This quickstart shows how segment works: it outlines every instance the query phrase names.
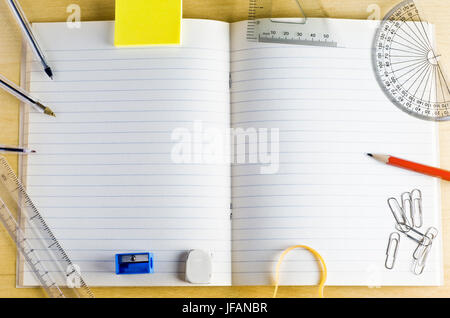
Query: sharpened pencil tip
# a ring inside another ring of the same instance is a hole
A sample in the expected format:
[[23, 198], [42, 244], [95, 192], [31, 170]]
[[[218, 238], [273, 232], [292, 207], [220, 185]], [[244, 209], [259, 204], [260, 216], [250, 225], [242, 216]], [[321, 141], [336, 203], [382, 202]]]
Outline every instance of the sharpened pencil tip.
[[367, 156], [373, 157], [373, 154], [369, 153], [367, 153]]
[[36, 151], [35, 150], [31, 150], [31, 153], [36, 153]]

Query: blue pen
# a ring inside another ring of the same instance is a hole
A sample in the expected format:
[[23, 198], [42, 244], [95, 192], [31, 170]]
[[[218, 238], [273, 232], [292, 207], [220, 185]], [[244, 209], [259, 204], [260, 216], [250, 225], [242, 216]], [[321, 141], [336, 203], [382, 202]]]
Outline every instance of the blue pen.
[[22, 9], [17, 1], [13, 0], [6, 0], [7, 3], [10, 9], [17, 21], [21, 29], [24, 36], [27, 40], [36, 57], [40, 60], [44, 68], [45, 73], [53, 80], [53, 73], [49, 65], [46, 60], [45, 56], [38, 44], [37, 40], [33, 34], [31, 27]]

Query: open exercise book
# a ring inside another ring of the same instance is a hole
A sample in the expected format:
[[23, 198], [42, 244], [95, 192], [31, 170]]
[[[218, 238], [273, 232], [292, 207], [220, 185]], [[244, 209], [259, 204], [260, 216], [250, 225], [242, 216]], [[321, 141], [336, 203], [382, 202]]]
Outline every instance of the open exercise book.
[[[403, 236], [394, 270], [384, 268], [388, 236], [394, 229], [394, 220], [386, 202], [388, 198], [418, 188], [423, 191], [424, 225], [440, 228], [440, 184], [434, 179], [380, 164], [366, 156], [365, 152], [386, 153], [438, 166], [437, 124], [412, 118], [395, 107], [379, 88], [371, 67], [371, 44], [377, 23], [373, 21], [311, 19], [315, 31], [331, 29], [340, 36], [338, 48], [254, 43], [245, 40], [247, 22], [229, 23], [203, 20], [183, 20], [182, 47], [118, 48], [113, 47], [114, 22], [85, 22], [78, 28], [68, 28], [65, 23], [38, 23], [34, 26], [55, 72], [54, 81], [47, 79], [38, 62], [27, 62], [28, 85], [31, 93], [54, 109], [57, 117], [52, 118], [30, 111], [25, 127], [28, 146], [39, 151], [28, 159], [25, 176], [28, 192], [74, 263], [78, 265], [89, 286], [189, 285], [184, 280], [184, 266], [187, 250], [202, 249], [212, 252], [213, 266], [212, 285], [269, 285], [273, 283], [275, 265], [283, 249], [301, 243], [316, 249], [324, 258], [328, 267], [327, 285], [438, 285], [443, 282], [441, 234], [437, 237], [423, 275], [417, 276], [410, 272], [414, 243]], [[281, 268], [281, 283], [285, 285], [312, 285], [318, 282], [320, 274], [319, 264], [307, 251], [297, 250], [288, 254]], [[155, 273], [146, 275], [115, 275], [114, 254], [151, 251], [154, 255]], [[235, 147], [248, 152], [244, 162], [231, 164], [227, 157], [227, 147], [215, 147], [220, 141], [220, 134], [211, 133], [231, 129], [249, 135]], [[32, 277], [25, 273], [23, 285], [33, 285]], [[218, 152], [225, 160], [213, 160]], [[250, 131], [256, 131], [258, 142], [254, 140]]]

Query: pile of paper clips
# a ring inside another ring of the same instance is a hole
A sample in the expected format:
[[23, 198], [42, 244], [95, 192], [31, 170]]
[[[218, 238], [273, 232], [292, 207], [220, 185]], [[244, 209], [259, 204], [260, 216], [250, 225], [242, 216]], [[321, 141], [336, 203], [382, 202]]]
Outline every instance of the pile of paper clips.
[[[438, 230], [433, 227], [429, 227], [424, 234], [417, 230], [422, 227], [423, 223], [422, 204], [422, 194], [420, 190], [415, 189], [410, 192], [406, 192], [401, 195], [401, 206], [396, 198], [390, 197], [387, 202], [396, 222], [395, 229], [418, 244], [417, 248], [414, 250], [411, 270], [414, 274], [418, 275], [422, 274], [434, 240], [438, 234]], [[390, 233], [386, 254], [385, 268], [393, 270], [395, 263], [400, 241], [400, 234], [397, 232]]]

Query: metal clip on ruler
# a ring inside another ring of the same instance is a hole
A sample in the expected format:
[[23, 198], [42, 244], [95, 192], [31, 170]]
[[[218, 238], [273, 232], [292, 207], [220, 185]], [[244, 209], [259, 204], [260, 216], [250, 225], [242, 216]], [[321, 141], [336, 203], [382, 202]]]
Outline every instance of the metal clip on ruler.
[[[27, 194], [24, 188], [5, 159], [0, 156], [0, 219], [16, 244], [19, 251], [25, 262], [23, 269], [25, 275], [30, 270], [50, 298], [93, 298], [94, 296], [82, 278], [78, 267], [71, 261], [62, 247]], [[20, 215], [20, 220], [13, 215]]]
[[315, 24], [318, 23], [318, 19], [307, 19], [299, 0], [294, 0], [298, 7], [302, 17], [278, 19], [272, 17], [272, 0], [250, 0], [247, 30], [247, 40], [254, 42], [274, 43], [315, 46], [334, 47], [338, 46], [337, 38], [330, 32], [316, 32]]

